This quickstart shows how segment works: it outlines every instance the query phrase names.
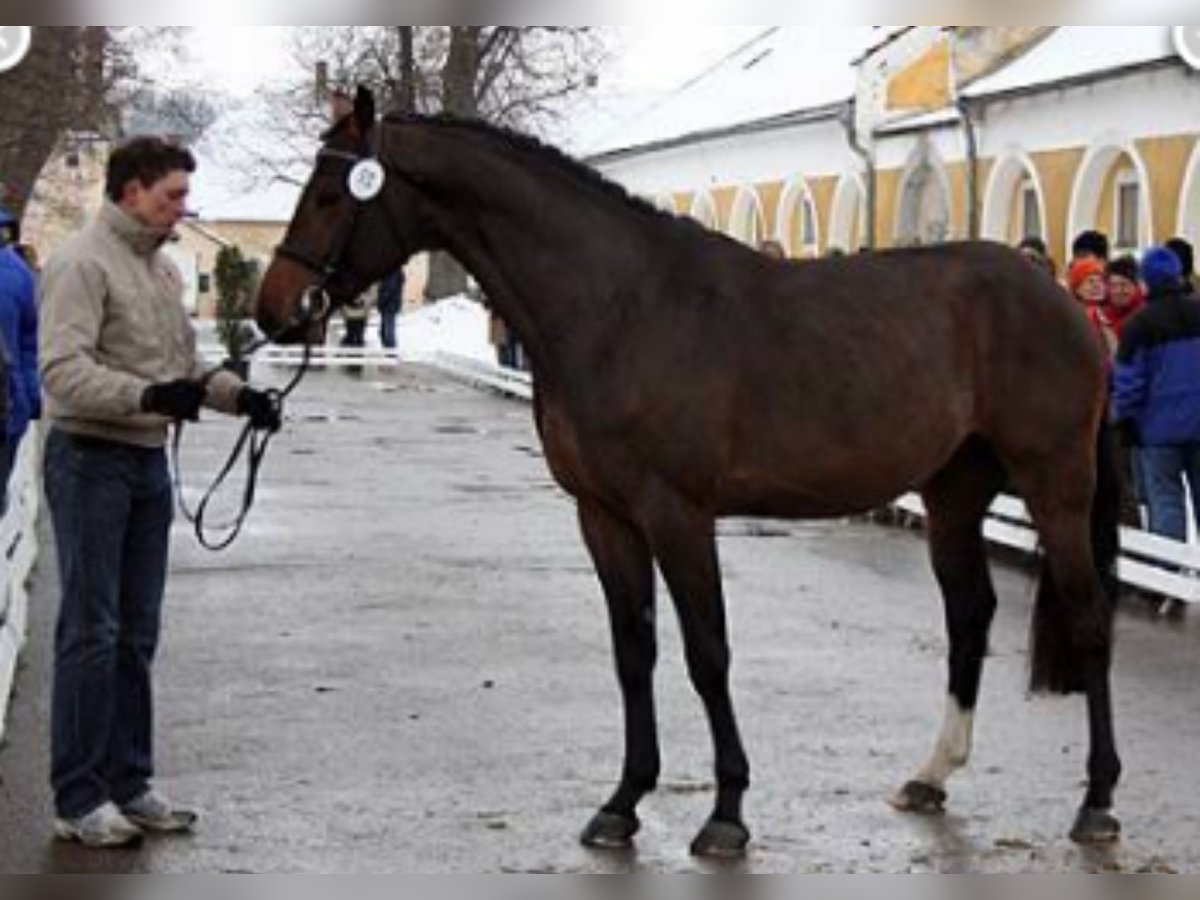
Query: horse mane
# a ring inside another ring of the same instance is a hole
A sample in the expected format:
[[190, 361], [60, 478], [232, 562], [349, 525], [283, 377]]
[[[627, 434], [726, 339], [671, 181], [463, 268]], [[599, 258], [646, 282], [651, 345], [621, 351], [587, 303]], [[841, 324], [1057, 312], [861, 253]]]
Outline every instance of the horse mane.
[[444, 113], [433, 115], [392, 112], [383, 117], [385, 123], [407, 123], [424, 124], [472, 133], [501, 143], [513, 150], [535, 158], [610, 198], [619, 201], [639, 213], [678, 223], [691, 223], [692, 219], [662, 210], [638, 196], [631, 194], [626, 188], [607, 178], [594, 168], [569, 155], [560, 149], [524, 132], [481, 120]]

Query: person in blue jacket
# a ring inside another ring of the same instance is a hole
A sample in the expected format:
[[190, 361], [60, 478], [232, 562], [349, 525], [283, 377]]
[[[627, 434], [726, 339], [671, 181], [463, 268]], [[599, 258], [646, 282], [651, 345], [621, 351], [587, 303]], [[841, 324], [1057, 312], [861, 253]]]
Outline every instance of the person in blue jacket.
[[1184, 268], [1177, 255], [1163, 246], [1149, 250], [1143, 258], [1141, 275], [1148, 292], [1148, 305], [1129, 322], [1122, 333], [1114, 375], [1114, 417], [1127, 440], [1140, 446], [1140, 458], [1152, 533], [1182, 542], [1187, 542], [1186, 485], [1195, 501], [1200, 502], [1200, 304], [1185, 277]]
[[[7, 484], [22, 440], [31, 421], [41, 418], [42, 401], [38, 359], [38, 316], [34, 275], [18, 252], [14, 243], [5, 243], [0, 249], [0, 330], [9, 363], [7, 376], [8, 412], [6, 419], [5, 456], [3, 471], [3, 506], [7, 508]], [[17, 223], [6, 212], [0, 215], [0, 228], [10, 229]]]

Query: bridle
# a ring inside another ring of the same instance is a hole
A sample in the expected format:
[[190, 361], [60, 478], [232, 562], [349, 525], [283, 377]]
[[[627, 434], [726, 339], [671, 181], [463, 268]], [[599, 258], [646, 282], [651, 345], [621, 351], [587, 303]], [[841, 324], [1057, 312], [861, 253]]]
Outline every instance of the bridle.
[[[296, 263], [319, 277], [319, 281], [304, 291], [297, 308], [297, 315], [306, 327], [327, 319], [334, 309], [327, 287], [344, 271], [346, 258], [353, 243], [361, 217], [371, 205], [382, 202], [388, 178], [395, 178], [419, 188], [418, 180], [401, 171], [385, 159], [382, 146], [382, 128], [376, 127], [370, 153], [362, 154], [323, 146], [317, 153], [318, 166], [323, 159], [337, 161], [346, 164], [346, 186], [355, 204], [352, 213], [344, 220], [331, 243], [328, 254], [322, 259], [307, 251], [284, 242], [275, 249], [275, 256]], [[383, 219], [396, 247], [404, 247], [405, 243], [387, 205], [383, 204]], [[356, 194], [355, 177], [368, 177], [373, 180], [364, 193]], [[283, 327], [281, 333], [298, 327], [294, 320]]]
[[[299, 302], [296, 315], [281, 331], [290, 330], [297, 326], [296, 319], [303, 321], [309, 326], [326, 320], [333, 310], [332, 300], [327, 288], [342, 271], [360, 219], [367, 204], [356, 199], [352, 214], [344, 220], [330, 245], [329, 252], [323, 260], [314, 254], [284, 242], [275, 249], [276, 257], [294, 262], [319, 277], [318, 282], [306, 289]], [[331, 148], [322, 148], [318, 153], [318, 163], [325, 159], [339, 160], [347, 164], [347, 179], [353, 168], [373, 158]]]
[[[291, 318], [277, 330], [254, 342], [245, 353], [251, 355], [283, 335], [299, 331], [305, 335], [304, 350], [300, 366], [284, 388], [267, 392], [281, 419], [286, 401], [310, 371], [313, 345], [309, 336], [314, 326], [326, 323], [334, 309], [328, 286], [342, 273], [362, 215], [368, 207], [382, 197], [386, 179], [389, 174], [411, 183], [415, 181], [384, 162], [377, 142], [373, 154], [361, 155], [327, 147], [318, 151], [318, 160], [336, 160], [347, 164], [347, 188], [355, 202], [352, 214], [341, 224], [325, 260], [285, 242], [276, 248], [275, 255], [298, 264], [319, 276], [319, 280], [304, 291]], [[172, 453], [177, 501], [182, 514], [191, 525], [201, 546], [215, 553], [230, 547], [240, 534], [254, 504], [259, 474], [274, 432], [256, 429], [251, 422], [247, 422], [226, 463], [193, 512], [187, 505], [183, 495], [180, 455], [184, 423], [176, 422]], [[240, 513], [230, 522], [219, 526], [209, 526], [206, 522], [209, 505], [234, 469], [243, 453], [248, 453], [248, 469]], [[372, 166], [380, 182], [371, 197], [355, 196], [352, 180], [356, 172], [365, 172], [364, 166]], [[386, 224], [398, 246], [403, 246], [398, 229], [385, 204], [383, 212]], [[222, 369], [218, 368], [209, 372], [200, 382], [205, 386]], [[219, 537], [209, 538], [214, 531]]]

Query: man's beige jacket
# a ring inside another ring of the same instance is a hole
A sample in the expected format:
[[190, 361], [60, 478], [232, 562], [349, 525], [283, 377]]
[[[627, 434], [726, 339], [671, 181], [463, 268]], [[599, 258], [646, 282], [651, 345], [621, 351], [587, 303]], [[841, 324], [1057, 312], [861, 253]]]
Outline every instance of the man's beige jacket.
[[[162, 250], [163, 237], [109, 201], [95, 220], [61, 248], [48, 262], [41, 280], [40, 319], [40, 364], [46, 401], [45, 414], [54, 426], [70, 433], [152, 448], [166, 444], [169, 420], [140, 410], [143, 392], [151, 384], [205, 376], [211, 368], [197, 354], [195, 333], [183, 306], [183, 280], [178, 270]], [[222, 371], [209, 380], [207, 404], [223, 412], [236, 413], [236, 396], [244, 384], [234, 374]]]

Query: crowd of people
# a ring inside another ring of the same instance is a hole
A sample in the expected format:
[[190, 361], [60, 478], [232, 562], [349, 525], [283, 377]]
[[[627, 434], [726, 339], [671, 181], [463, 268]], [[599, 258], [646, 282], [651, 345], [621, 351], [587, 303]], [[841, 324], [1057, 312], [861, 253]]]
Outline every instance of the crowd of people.
[[[1092, 230], [1077, 237], [1065, 280], [1070, 293], [1084, 308], [1110, 365], [1110, 423], [1120, 439], [1123, 472], [1126, 488], [1125, 524], [1147, 527], [1151, 533], [1180, 542], [1188, 541], [1188, 495], [1200, 502], [1200, 311], [1192, 245], [1180, 237], [1146, 251], [1139, 259], [1129, 255], [1111, 259], [1108, 238]], [[1028, 243], [1021, 250], [1037, 257]], [[1194, 519], [1200, 528], [1200, 509]]]

